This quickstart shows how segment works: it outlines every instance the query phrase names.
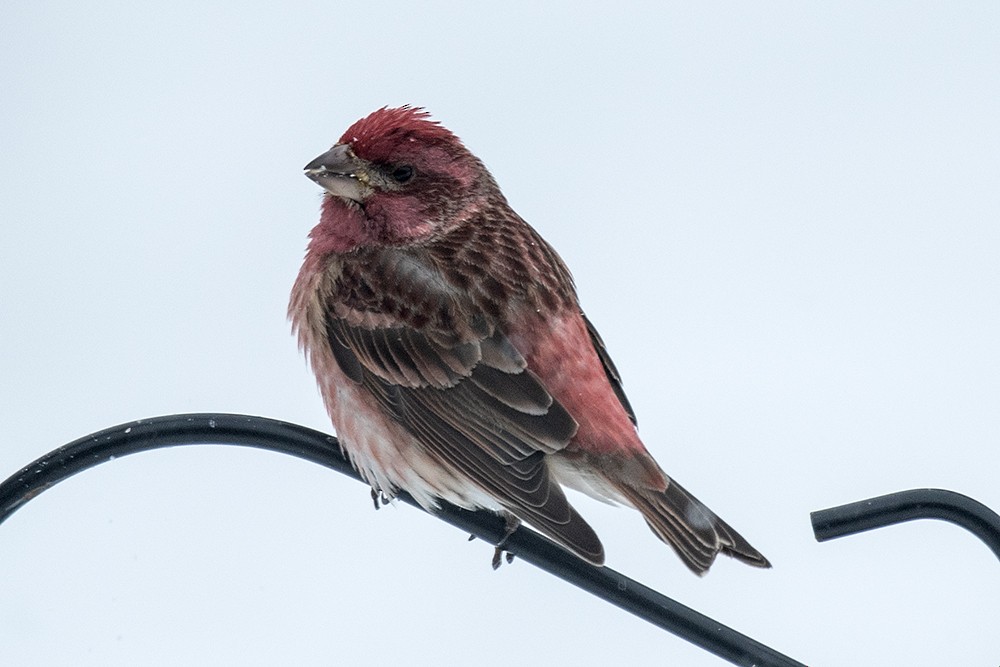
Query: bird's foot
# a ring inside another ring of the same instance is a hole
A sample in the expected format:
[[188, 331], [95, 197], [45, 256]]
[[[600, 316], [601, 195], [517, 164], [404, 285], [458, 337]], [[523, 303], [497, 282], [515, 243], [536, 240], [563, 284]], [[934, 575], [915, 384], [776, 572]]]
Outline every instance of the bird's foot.
[[372, 488], [371, 491], [371, 495], [374, 505], [375, 510], [379, 510], [381, 506], [386, 505], [390, 503], [391, 499], [382, 492]]
[[[497, 570], [501, 565], [501, 558], [504, 553], [503, 547], [497, 546], [491, 563], [493, 570]], [[509, 564], [513, 562], [515, 555], [510, 552], [506, 552], [506, 562]]]
[[521, 523], [520, 519], [506, 511], [499, 512], [505, 521], [505, 532], [500, 542], [496, 545], [494, 554], [492, 560], [492, 566], [493, 570], [497, 570], [500, 566], [502, 562], [502, 557], [506, 550], [506, 562], [509, 564], [513, 562], [515, 555], [504, 548], [508, 539], [517, 529]]

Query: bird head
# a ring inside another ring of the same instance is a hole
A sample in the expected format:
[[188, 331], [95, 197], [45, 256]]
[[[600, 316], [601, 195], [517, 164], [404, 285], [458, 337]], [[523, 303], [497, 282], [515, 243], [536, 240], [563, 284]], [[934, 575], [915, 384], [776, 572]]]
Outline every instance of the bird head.
[[333, 250], [342, 252], [363, 246], [402, 245], [420, 243], [459, 224], [480, 206], [495, 185], [482, 163], [470, 153], [453, 133], [429, 118], [429, 114], [421, 109], [406, 106], [397, 108], [382, 108], [353, 124], [332, 148], [306, 165], [304, 174], [325, 189], [322, 219], [312, 236], [327, 236]]

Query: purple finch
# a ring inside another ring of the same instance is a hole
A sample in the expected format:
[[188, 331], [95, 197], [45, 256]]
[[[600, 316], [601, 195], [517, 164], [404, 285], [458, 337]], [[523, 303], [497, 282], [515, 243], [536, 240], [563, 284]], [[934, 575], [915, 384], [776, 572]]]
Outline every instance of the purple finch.
[[569, 270], [554, 250], [509, 205], [490, 173], [457, 137], [418, 108], [382, 108], [351, 126], [333, 148], [308, 164], [304, 172], [325, 190], [319, 224], [311, 231], [306, 257], [291, 294], [289, 317], [317, 377], [319, 388], [344, 450], [375, 492], [389, 498], [403, 488], [428, 510], [442, 499], [466, 509], [487, 508], [527, 522], [588, 562], [604, 564], [604, 549], [595, 532], [568, 502], [561, 485], [639, 510], [654, 533], [674, 549], [691, 571], [704, 574], [720, 551], [754, 566], [769, 567], [768, 561], [733, 529], [662, 471], [641, 442], [619, 375], [597, 331], [582, 313]]

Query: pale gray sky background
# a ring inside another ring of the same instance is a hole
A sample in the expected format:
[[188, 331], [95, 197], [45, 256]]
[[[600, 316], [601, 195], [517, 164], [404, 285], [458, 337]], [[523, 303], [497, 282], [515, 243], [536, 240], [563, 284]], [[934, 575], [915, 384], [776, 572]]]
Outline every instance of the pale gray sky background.
[[[821, 545], [812, 540], [809, 511], [908, 487], [954, 488], [1000, 510], [1000, 6], [996, 3], [405, 3], [7, 2], [0, 5], [0, 476], [81, 435], [135, 418], [199, 410], [260, 414], [329, 430], [329, 421], [285, 320], [286, 302], [321, 195], [300, 170], [355, 120], [382, 105], [423, 104], [488, 164], [512, 203], [564, 256], [622, 374], [646, 443], [666, 468], [770, 557], [775, 569], [759, 572], [723, 558], [705, 579], [694, 578], [633, 512], [575, 500], [605, 540], [609, 565], [810, 665], [995, 665], [1000, 657], [1000, 565], [984, 545], [956, 526], [918, 522]], [[258, 451], [205, 447], [157, 451], [103, 465], [40, 495], [0, 528], [0, 665], [514, 665], [725, 664], [721, 661], [523, 563], [490, 571], [491, 548], [404, 505], [375, 512], [363, 486], [306, 462]]]

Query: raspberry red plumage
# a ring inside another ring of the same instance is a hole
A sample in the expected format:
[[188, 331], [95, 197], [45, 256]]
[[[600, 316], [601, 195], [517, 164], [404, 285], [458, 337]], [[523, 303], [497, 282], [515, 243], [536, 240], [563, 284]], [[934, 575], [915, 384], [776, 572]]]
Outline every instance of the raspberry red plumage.
[[721, 551], [758, 567], [768, 562], [730, 527], [663, 473], [641, 443], [618, 375], [595, 329], [581, 312], [570, 274], [554, 250], [511, 209], [490, 174], [451, 132], [430, 119], [423, 110], [404, 107], [377, 111], [348, 128], [338, 145], [307, 166], [307, 174], [326, 189], [320, 222], [313, 230], [307, 256], [293, 290], [289, 313], [301, 345], [309, 356], [324, 399], [345, 450], [374, 489], [389, 496], [403, 488], [428, 508], [443, 499], [464, 507], [504, 511], [529, 522], [582, 557], [600, 565], [605, 557], [599, 538], [565, 498], [561, 484], [639, 509], [655, 534], [672, 546], [691, 569], [702, 574]]
[[351, 145], [356, 154], [367, 159], [375, 159], [386, 156], [402, 141], [412, 139], [424, 147], [438, 143], [456, 144], [459, 140], [448, 130], [430, 118], [430, 114], [423, 109], [404, 106], [397, 108], [383, 108], [368, 116], [357, 121], [344, 132], [338, 143]]

